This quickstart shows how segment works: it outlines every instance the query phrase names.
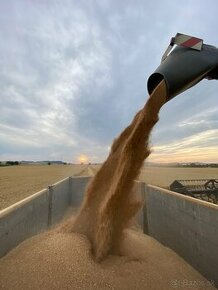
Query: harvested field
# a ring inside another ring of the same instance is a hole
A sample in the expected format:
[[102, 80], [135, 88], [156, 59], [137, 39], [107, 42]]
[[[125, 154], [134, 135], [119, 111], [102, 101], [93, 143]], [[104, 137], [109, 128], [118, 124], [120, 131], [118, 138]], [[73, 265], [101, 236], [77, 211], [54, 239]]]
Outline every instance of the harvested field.
[[0, 210], [40, 190], [66, 177], [76, 175], [91, 175], [93, 170], [87, 169], [87, 165], [23, 165], [18, 166], [0, 167]]
[[176, 179], [210, 179], [214, 178], [217, 179], [218, 177], [218, 168], [190, 168], [168, 167], [144, 167], [141, 171], [141, 173], [139, 177], [139, 180], [144, 181], [147, 183], [165, 188], [169, 188], [170, 184]]
[[[22, 165], [20, 166], [0, 167], [0, 210], [54, 183], [68, 176], [93, 176], [100, 166], [98, 165], [92, 165], [90, 166], [84, 165]], [[166, 167], [144, 167], [139, 176], [139, 180], [155, 185], [166, 188], [176, 179], [185, 179], [218, 178], [218, 168], [182, 168], [174, 167], [176, 168]]]

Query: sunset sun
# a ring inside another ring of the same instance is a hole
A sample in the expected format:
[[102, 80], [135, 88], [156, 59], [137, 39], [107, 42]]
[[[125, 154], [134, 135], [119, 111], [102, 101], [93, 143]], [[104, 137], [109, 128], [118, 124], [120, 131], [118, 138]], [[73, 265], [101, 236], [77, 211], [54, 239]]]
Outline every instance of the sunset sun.
[[87, 163], [88, 161], [88, 157], [85, 155], [80, 155], [78, 158], [79, 162], [82, 163]]

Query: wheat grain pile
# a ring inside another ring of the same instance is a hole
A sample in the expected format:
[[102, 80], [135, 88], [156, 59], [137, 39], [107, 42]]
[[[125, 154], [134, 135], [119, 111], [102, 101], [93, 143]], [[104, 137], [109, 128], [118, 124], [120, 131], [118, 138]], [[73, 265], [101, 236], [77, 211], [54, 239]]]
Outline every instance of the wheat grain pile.
[[[2, 259], [0, 263], [0, 289], [61, 289], [132, 289], [136, 290], [149, 289], [159, 289], [163, 290], [176, 289], [174, 286], [177, 281], [198, 281], [204, 285], [208, 285], [206, 289], [214, 289], [203, 277], [181, 258], [168, 248], [164, 247], [152, 238], [134, 230], [125, 230], [121, 253], [123, 256], [110, 255], [100, 263], [96, 262], [91, 252], [91, 245], [89, 240], [85, 236], [78, 234], [62, 233], [55, 231], [36, 236], [24, 242]], [[201, 287], [192, 287], [192, 289], [205, 289]], [[185, 286], [178, 289], [188, 289]]]

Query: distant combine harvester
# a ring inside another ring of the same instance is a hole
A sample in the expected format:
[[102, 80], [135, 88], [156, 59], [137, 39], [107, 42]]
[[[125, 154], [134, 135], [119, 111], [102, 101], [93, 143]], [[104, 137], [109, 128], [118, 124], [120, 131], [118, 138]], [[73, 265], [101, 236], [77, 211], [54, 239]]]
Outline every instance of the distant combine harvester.
[[197, 179], [193, 180], [175, 180], [170, 186], [170, 190], [186, 195], [199, 199], [214, 203], [214, 204], [218, 204], [218, 179]]

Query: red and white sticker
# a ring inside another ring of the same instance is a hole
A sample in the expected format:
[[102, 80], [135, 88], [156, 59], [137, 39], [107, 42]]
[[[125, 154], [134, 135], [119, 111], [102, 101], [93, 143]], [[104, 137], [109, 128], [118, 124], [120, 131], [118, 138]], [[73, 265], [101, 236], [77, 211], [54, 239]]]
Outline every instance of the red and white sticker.
[[202, 49], [203, 41], [203, 40], [198, 38], [187, 35], [181, 34], [182, 33], [177, 33], [177, 34], [174, 41], [175, 44], [190, 48], [195, 49], [200, 51]]
[[179, 33], [177, 33], [176, 36], [171, 39], [170, 44], [167, 48], [162, 57], [161, 62], [162, 62], [165, 60], [172, 49], [175, 43], [176, 44], [185, 47], [191, 48], [196, 50], [201, 51], [202, 49], [203, 44], [203, 40], [198, 38], [183, 34]]

